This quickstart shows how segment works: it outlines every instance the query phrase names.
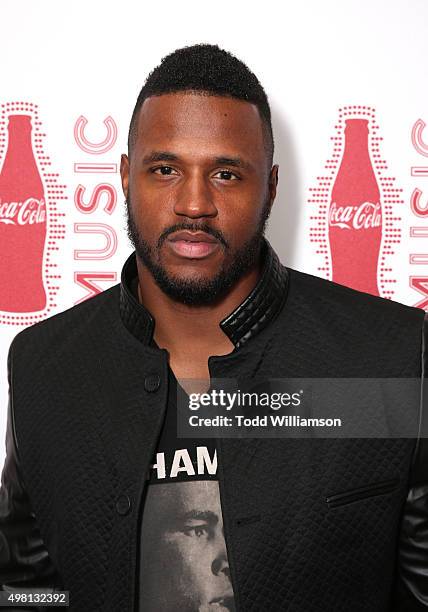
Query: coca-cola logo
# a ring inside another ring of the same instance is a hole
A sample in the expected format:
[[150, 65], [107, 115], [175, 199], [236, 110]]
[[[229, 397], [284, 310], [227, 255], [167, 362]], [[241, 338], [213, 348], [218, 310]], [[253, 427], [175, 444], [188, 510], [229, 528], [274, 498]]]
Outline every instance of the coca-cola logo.
[[57, 298], [62, 276], [61, 272], [60, 243], [65, 237], [64, 211], [60, 209], [66, 199], [65, 186], [59, 182], [59, 174], [55, 171], [45, 144], [46, 133], [40, 118], [37, 105], [24, 101], [0, 103], [0, 275], [2, 279], [0, 290], [0, 324], [11, 325], [23, 324], [29, 325], [49, 317], [58, 305]]
[[380, 227], [382, 222], [381, 207], [380, 203], [364, 202], [359, 205], [353, 205], [338, 206], [334, 201], [330, 207], [329, 216], [329, 225], [335, 227], [360, 230]]
[[308, 199], [311, 208], [309, 238], [314, 245], [318, 272], [327, 279], [364, 292], [390, 299], [394, 297], [398, 281], [395, 273], [397, 245], [402, 241], [402, 221], [401, 212], [403, 203], [402, 190], [396, 183], [396, 179], [387, 173], [388, 167], [379, 147], [382, 142], [374, 108], [361, 105], [351, 105], [340, 108], [331, 139], [333, 146], [324, 166], [324, 171], [317, 176], [317, 184], [309, 188], [310, 195]]
[[23, 202], [0, 202], [0, 223], [14, 225], [31, 225], [37, 223], [44, 223], [46, 220], [46, 208], [44, 199], [39, 199], [30, 197]]

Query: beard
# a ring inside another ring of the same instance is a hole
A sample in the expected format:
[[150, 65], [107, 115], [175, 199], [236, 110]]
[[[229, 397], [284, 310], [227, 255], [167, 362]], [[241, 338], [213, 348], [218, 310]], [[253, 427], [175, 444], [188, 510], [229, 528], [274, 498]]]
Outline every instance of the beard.
[[[269, 199], [266, 200], [256, 229], [252, 236], [240, 247], [232, 251], [228, 243], [221, 232], [203, 223], [179, 223], [170, 227], [161, 234], [155, 247], [151, 246], [143, 237], [135, 222], [132, 212], [132, 208], [128, 199], [125, 200], [127, 208], [127, 236], [134, 247], [137, 255], [149, 271], [159, 288], [168, 296], [175, 301], [186, 305], [199, 306], [212, 304], [220, 299], [251, 269], [258, 263], [263, 242], [266, 224], [270, 214]], [[229, 256], [213, 277], [209, 278], [183, 278], [170, 274], [160, 262], [159, 252], [168, 235], [179, 230], [202, 231], [213, 236], [219, 241], [220, 245]]]

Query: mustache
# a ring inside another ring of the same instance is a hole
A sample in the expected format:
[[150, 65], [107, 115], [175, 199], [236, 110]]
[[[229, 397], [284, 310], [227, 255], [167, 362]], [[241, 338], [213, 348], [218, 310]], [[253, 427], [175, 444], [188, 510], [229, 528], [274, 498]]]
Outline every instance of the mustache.
[[190, 223], [177, 223], [163, 231], [159, 238], [157, 243], [157, 247], [160, 248], [170, 234], [181, 230], [194, 231], [199, 231], [204, 232], [212, 236], [218, 240], [224, 247], [224, 248], [228, 248], [229, 244], [220, 231], [205, 224], [197, 223], [199, 224], [194, 223], [188, 224]]

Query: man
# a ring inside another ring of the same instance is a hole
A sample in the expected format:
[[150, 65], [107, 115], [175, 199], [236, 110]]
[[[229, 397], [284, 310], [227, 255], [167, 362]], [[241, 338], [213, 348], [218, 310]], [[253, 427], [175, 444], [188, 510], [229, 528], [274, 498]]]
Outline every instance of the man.
[[[128, 214], [128, 233], [136, 250], [123, 265], [121, 283], [78, 305], [20, 332], [12, 342], [8, 358], [10, 397], [5, 462], [0, 500], [1, 580], [4, 591], [39, 586], [70, 590], [71, 611], [213, 611], [368, 612], [428, 610], [428, 480], [425, 397], [420, 386], [425, 372], [427, 324], [423, 311], [367, 295], [283, 266], [263, 233], [276, 193], [278, 167], [273, 164], [273, 139], [268, 101], [259, 81], [242, 62], [214, 45], [196, 45], [171, 53], [149, 76], [137, 100], [130, 126], [128, 156], [122, 156], [121, 173]], [[189, 392], [192, 380], [240, 379], [407, 379], [418, 381], [418, 399], [403, 398], [400, 426], [410, 420], [417, 402], [418, 437], [389, 436], [388, 401], [380, 392], [370, 406], [386, 426], [377, 437], [274, 439], [179, 438], [177, 434], [177, 391]]]
[[178, 609], [186, 611], [201, 610], [235, 610], [223, 530], [223, 523], [218, 490], [218, 483], [213, 480], [207, 480], [201, 485], [200, 481], [176, 482], [161, 487], [155, 486], [148, 487], [144, 513], [148, 517], [143, 520], [142, 540], [146, 553], [143, 552], [140, 574], [141, 609], [156, 612]]

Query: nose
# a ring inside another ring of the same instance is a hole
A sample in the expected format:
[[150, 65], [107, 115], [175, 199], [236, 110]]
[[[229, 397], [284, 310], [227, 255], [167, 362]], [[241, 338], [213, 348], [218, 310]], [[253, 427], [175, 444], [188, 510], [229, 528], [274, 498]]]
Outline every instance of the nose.
[[218, 213], [217, 209], [215, 205], [212, 192], [210, 188], [209, 181], [201, 172], [195, 172], [184, 180], [181, 184], [179, 189], [176, 193], [176, 197], [174, 205], [174, 211], [177, 216], [185, 216], [190, 218], [207, 217], [215, 217]]
[[212, 563], [212, 572], [216, 577], [221, 573], [225, 574], [230, 580], [230, 572], [229, 565], [225, 543], [224, 537], [218, 537], [218, 543], [216, 552], [215, 557]]
[[229, 564], [227, 560], [227, 558], [222, 559], [216, 558], [212, 565], [212, 573], [216, 576], [217, 576], [221, 573], [223, 573], [226, 577], [230, 579], [230, 573]]

